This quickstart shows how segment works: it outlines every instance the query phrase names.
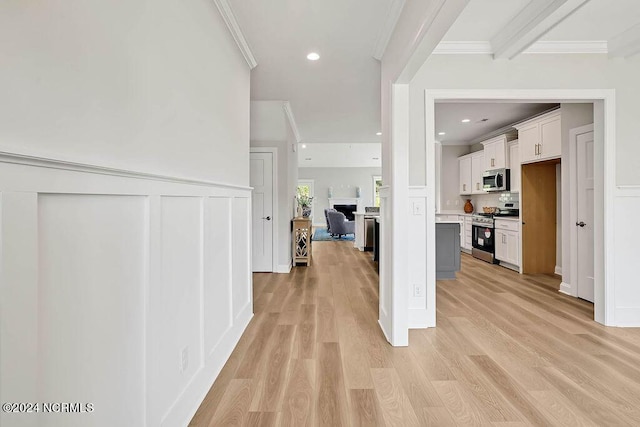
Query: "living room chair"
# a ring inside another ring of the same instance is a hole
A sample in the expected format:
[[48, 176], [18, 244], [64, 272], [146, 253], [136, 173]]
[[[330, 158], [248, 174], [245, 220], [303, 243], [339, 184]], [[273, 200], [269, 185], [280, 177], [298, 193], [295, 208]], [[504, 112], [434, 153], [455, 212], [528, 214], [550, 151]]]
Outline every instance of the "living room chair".
[[327, 216], [328, 222], [330, 226], [330, 234], [333, 236], [337, 235], [337, 236], [341, 237], [342, 235], [353, 234], [355, 235], [355, 221], [347, 221], [346, 217], [343, 213], [333, 210], [335, 211], [327, 211]]
[[326, 208], [325, 207], [324, 212], [327, 228], [327, 232], [330, 233], [331, 233], [331, 229], [328, 216], [328, 212], [336, 212], [336, 210], [332, 208]]

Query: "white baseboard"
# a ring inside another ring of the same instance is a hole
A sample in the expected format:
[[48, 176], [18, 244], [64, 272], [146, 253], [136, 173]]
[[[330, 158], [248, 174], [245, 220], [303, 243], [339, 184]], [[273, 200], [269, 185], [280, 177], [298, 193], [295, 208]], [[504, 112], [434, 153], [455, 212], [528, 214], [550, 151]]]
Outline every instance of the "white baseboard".
[[554, 274], [555, 273], [557, 275], [562, 276], [562, 267], [560, 266], [555, 266]]
[[519, 273], [520, 271], [520, 267], [509, 263], [503, 262], [505, 261], [500, 261], [500, 266], [515, 271]]
[[615, 318], [614, 325], [620, 327], [636, 327], [640, 326], [640, 309], [637, 307], [617, 307], [615, 310]]
[[289, 274], [291, 270], [292, 266], [292, 264], [290, 263], [288, 264], [279, 264], [275, 273], [278, 273]]
[[574, 296], [571, 292], [572, 290], [571, 285], [564, 282], [561, 282], [559, 292], [565, 294], [569, 296]]
[[435, 325], [430, 324], [429, 318], [429, 314], [426, 309], [409, 309], [408, 314], [408, 325], [409, 329], [423, 329], [433, 327], [435, 327]]

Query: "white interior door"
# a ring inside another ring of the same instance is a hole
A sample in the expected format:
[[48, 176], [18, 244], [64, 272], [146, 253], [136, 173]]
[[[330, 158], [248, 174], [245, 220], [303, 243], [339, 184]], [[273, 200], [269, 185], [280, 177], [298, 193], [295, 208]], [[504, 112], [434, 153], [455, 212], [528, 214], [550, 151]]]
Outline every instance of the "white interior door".
[[273, 272], [273, 165], [273, 154], [252, 152], [250, 155], [250, 184], [253, 188], [252, 197], [252, 270], [255, 272]]
[[578, 297], [593, 302], [594, 298], [594, 229], [593, 225], [594, 217], [594, 142], [593, 131], [577, 135], [577, 198], [578, 214], [576, 223], [577, 231], [577, 289]]

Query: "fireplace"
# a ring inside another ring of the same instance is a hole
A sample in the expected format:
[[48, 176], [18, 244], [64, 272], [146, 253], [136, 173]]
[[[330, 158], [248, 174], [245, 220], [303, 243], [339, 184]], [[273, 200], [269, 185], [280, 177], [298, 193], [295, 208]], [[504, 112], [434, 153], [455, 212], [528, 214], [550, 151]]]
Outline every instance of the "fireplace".
[[333, 207], [336, 211], [342, 212], [345, 216], [347, 220], [352, 221], [356, 220], [355, 219], [353, 212], [357, 211], [358, 206], [355, 204], [334, 204]]

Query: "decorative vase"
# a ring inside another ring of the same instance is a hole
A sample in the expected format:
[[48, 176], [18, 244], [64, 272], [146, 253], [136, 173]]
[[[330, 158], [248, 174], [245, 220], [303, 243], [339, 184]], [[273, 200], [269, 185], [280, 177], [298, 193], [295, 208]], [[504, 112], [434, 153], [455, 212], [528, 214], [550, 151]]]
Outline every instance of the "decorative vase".
[[464, 204], [464, 208], [463, 208], [465, 213], [469, 214], [473, 212], [474, 208], [473, 204], [471, 203], [471, 199], [466, 199], [466, 203]]
[[297, 215], [295, 215], [299, 218], [302, 217], [302, 208], [303, 207], [299, 206], [297, 208]]
[[310, 215], [311, 211], [311, 207], [306, 206], [308, 207], [302, 207], [302, 215], [304, 218], [308, 218]]
[[359, 198], [361, 197], [361, 187], [357, 186], [359, 187], [356, 187], [356, 197]]
[[333, 197], [333, 187], [328, 187], [328, 197], [331, 198]]

